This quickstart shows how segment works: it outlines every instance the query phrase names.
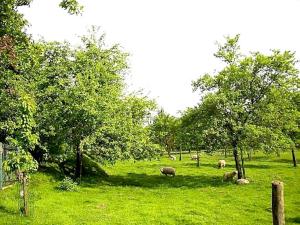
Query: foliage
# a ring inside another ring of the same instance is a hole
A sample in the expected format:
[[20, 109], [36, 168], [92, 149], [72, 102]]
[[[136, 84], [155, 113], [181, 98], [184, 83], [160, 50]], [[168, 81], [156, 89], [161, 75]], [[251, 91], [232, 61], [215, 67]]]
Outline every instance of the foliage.
[[78, 186], [76, 182], [75, 182], [69, 177], [65, 177], [59, 184], [58, 188], [63, 191], [76, 191], [78, 190]]
[[171, 151], [174, 151], [179, 149], [178, 145], [176, 145], [176, 142], [178, 134], [179, 120], [173, 116], [170, 115], [166, 113], [162, 110], [159, 111], [159, 112], [154, 118], [153, 122], [150, 127], [151, 132], [151, 136], [154, 142], [158, 144], [170, 154]]
[[[279, 110], [282, 115], [288, 115], [290, 102], [283, 99], [294, 91], [298, 72], [295, 66], [296, 63], [295, 54], [288, 51], [281, 52], [278, 50], [273, 50], [270, 55], [265, 55], [258, 52], [251, 53], [249, 56], [243, 56], [239, 51], [240, 48], [238, 44], [239, 35], [232, 38], [228, 37], [225, 44], [219, 46], [219, 50], [215, 55], [227, 64], [221, 71], [214, 75], [205, 74], [205, 75], [193, 83], [194, 88], [199, 90], [205, 93], [201, 105], [211, 111], [211, 120], [209, 126], [205, 129], [204, 133], [213, 133], [218, 134], [225, 133], [229, 143], [232, 147], [236, 163], [236, 168], [239, 172], [239, 179], [243, 175], [241, 169], [238, 152], [238, 148], [241, 147], [241, 143], [246, 137], [251, 139], [251, 132], [247, 133], [248, 127], [254, 128], [269, 129], [268, 134], [273, 136], [271, 139], [264, 136], [259, 136], [266, 142], [271, 146], [281, 146], [280, 142], [288, 143], [283, 139], [275, 136], [280, 134], [273, 129], [283, 130], [284, 117], [278, 117], [278, 121], [273, 119]], [[221, 139], [223, 137], [216, 135], [217, 139]]]
[[3, 163], [3, 168], [8, 172], [27, 173], [29, 173], [37, 170], [38, 166], [37, 162], [35, 161], [29, 153], [23, 150], [18, 150], [20, 151], [12, 151], [8, 153], [7, 161], [6, 159]]
[[77, 14], [75, 15], [81, 14], [83, 10], [83, 6], [79, 4], [77, 0], [62, 0], [59, 5], [61, 7], [67, 10], [69, 12], [67, 13], [73, 14]]

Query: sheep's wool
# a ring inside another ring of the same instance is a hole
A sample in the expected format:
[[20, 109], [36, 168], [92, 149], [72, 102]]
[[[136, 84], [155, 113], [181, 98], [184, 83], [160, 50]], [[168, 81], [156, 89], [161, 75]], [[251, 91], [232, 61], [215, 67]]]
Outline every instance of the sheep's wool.
[[240, 185], [245, 184], [249, 184], [249, 180], [245, 179], [239, 179], [235, 182]]

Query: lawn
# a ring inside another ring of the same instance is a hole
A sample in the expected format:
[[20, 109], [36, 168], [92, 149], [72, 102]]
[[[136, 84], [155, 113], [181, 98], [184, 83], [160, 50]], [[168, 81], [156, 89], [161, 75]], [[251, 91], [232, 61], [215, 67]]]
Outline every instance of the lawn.
[[[272, 224], [271, 201], [271, 182], [275, 179], [283, 180], [285, 187], [285, 202], [286, 224], [300, 224], [300, 169], [292, 167], [289, 154], [283, 154], [280, 158], [261, 155], [255, 155], [252, 161], [246, 161], [246, 171], [251, 183], [245, 186], [239, 186], [229, 182], [221, 182], [224, 171], [234, 171], [234, 163], [232, 158], [226, 158], [227, 166], [223, 169], [217, 169], [216, 162], [223, 157], [217, 155], [212, 156], [202, 154], [201, 159], [201, 166], [197, 169], [195, 161], [191, 161], [188, 155], [184, 155], [183, 161], [172, 161], [164, 157], [160, 160], [137, 162], [120, 162], [113, 166], [106, 166], [105, 169], [110, 176], [106, 181], [96, 178], [85, 178], [77, 192], [65, 192], [57, 189], [58, 184], [62, 177], [56, 172], [39, 172], [33, 175], [30, 185], [30, 198], [32, 215], [28, 218], [20, 217], [17, 210], [18, 206], [18, 185], [0, 192], [0, 224], [7, 224], [16, 225], [23, 224], [60, 225], [106, 224], [118, 224], [122, 225], [133, 224], [139, 225], [144, 224], [178, 224], [182, 225], [195, 224], [245, 225], [249, 224], [256, 225]], [[176, 168], [176, 174], [174, 178], [160, 175], [159, 170], [160, 166], [172, 166]]]

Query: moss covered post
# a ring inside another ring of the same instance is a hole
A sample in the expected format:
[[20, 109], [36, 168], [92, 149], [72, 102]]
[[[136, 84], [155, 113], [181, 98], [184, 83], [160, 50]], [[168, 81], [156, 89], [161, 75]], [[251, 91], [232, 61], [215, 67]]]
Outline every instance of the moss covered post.
[[3, 151], [3, 146], [1, 142], [0, 143], [0, 190], [2, 190], [3, 186], [3, 177], [4, 179], [3, 172], [3, 153], [4, 149]]
[[273, 225], [285, 225], [284, 204], [284, 194], [283, 190], [284, 190], [283, 182], [277, 181], [273, 181], [272, 184], [272, 207], [273, 221]]

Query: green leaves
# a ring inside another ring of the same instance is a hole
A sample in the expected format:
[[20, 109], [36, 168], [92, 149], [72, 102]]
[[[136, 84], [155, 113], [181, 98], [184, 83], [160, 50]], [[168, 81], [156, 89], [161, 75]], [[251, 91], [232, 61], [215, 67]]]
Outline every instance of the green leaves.
[[7, 160], [6, 159], [3, 163], [3, 167], [7, 172], [11, 172], [26, 173], [32, 172], [37, 170], [38, 166], [37, 162], [33, 159], [30, 153], [21, 149], [22, 150], [15, 151], [11, 151], [8, 153]]
[[231, 64], [237, 63], [241, 55], [239, 51], [240, 50], [240, 46], [238, 44], [239, 39], [240, 35], [237, 35], [233, 37], [226, 37], [226, 42], [223, 44], [218, 43], [218, 51], [213, 55], [218, 58], [219, 58], [226, 63]]
[[83, 6], [79, 4], [77, 0], [62, 0], [59, 5], [59, 6], [68, 11], [68, 13], [77, 15], [82, 13], [83, 9]]
[[[194, 88], [204, 92], [209, 91], [203, 98], [199, 107], [208, 112], [212, 122], [205, 129], [204, 133], [206, 138], [211, 135], [217, 137], [217, 130], [223, 129], [231, 141], [236, 140], [243, 140], [249, 138], [249, 143], [253, 135], [253, 141], [264, 142], [266, 146], [278, 146], [290, 141], [282, 141], [285, 139], [283, 131], [294, 127], [297, 111], [294, 104], [289, 96], [293, 96], [295, 92], [300, 92], [296, 87], [299, 79], [297, 77], [298, 71], [295, 67], [296, 61], [294, 53], [287, 51], [282, 52], [278, 50], [273, 50], [269, 55], [265, 55], [258, 52], [252, 53], [248, 56], [242, 56], [239, 51], [240, 48], [238, 43], [239, 35], [232, 38], [227, 37], [225, 45], [219, 45], [219, 51], [214, 55], [228, 64], [220, 72], [215, 75], [206, 74], [194, 83]], [[268, 129], [263, 132], [248, 132], [249, 126], [261, 130]], [[266, 133], [272, 134], [272, 139]], [[255, 135], [259, 135], [260, 137], [254, 138]]]

